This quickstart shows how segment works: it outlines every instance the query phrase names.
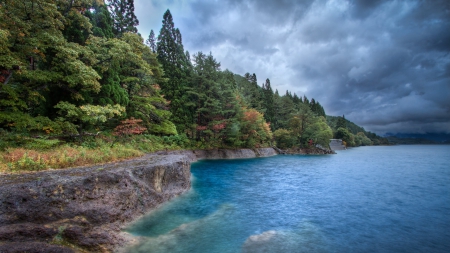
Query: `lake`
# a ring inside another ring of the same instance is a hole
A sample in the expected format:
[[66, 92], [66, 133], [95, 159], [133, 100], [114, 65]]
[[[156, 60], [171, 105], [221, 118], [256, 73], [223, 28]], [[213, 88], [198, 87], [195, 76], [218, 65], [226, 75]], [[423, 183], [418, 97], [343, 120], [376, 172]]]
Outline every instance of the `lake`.
[[312, 156], [280, 156], [253, 159], [200, 161], [192, 164], [192, 189], [148, 214], [128, 228], [128, 232], [142, 239], [140, 244], [128, 249], [127, 252], [343, 252], [450, 252], [450, 145], [413, 145], [409, 146], [386, 146], [362, 147], [341, 151], [336, 155]]

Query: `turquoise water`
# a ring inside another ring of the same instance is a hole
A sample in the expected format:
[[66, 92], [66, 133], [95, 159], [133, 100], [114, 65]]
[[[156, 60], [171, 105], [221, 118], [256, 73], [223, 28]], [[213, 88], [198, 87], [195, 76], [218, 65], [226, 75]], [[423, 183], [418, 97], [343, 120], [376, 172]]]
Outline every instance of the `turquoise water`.
[[141, 240], [140, 244], [128, 250], [128, 252], [343, 252], [450, 252], [450, 146], [397, 146], [363, 147], [340, 151], [337, 155], [317, 156], [281, 156], [254, 159], [202, 161], [192, 164], [193, 186], [189, 192], [175, 199], [149, 214], [131, 226], [128, 231]]

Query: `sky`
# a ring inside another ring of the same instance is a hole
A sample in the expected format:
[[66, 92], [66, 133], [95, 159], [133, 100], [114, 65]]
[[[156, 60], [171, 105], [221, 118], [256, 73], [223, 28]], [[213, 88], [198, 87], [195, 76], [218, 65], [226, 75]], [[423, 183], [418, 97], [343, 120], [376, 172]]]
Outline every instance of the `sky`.
[[450, 0], [404, 1], [357, 0], [351, 1], [335, 0], [135, 0], [135, 13], [140, 23], [137, 29], [146, 40], [152, 28], [158, 36], [161, 27], [163, 14], [169, 8], [176, 26], [181, 31], [184, 48], [192, 55], [197, 52], [210, 53], [221, 63], [221, 70], [227, 69], [242, 76], [247, 72], [256, 74], [259, 86], [269, 77], [273, 89], [283, 95], [288, 90], [300, 96], [306, 95], [309, 99], [313, 98], [321, 103], [327, 115], [342, 116], [370, 131], [383, 135], [387, 133], [450, 133]]

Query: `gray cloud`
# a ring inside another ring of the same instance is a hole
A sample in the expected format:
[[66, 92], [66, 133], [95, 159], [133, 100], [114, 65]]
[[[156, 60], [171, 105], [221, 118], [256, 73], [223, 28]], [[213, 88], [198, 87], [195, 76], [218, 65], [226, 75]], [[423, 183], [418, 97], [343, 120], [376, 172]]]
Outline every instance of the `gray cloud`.
[[181, 30], [185, 47], [193, 54], [198, 51], [210, 52], [221, 62], [223, 70], [227, 68], [238, 74], [256, 73], [260, 84], [267, 78], [271, 79], [271, 85], [283, 95], [287, 89], [301, 96], [313, 97], [322, 104], [329, 115], [342, 115], [369, 130], [382, 134], [386, 132], [450, 132], [450, 2], [445, 0], [439, 1], [366, 1], [360, 0], [346, 1], [328, 0], [302, 1], [248, 0], [244, 1], [232, 0], [215, 1], [199, 0], [186, 1], [174, 0], [170, 2], [135, 0], [137, 15], [140, 20], [139, 30], [145, 38], [151, 29], [158, 33], [164, 11], [169, 8], [174, 16], [175, 25]]

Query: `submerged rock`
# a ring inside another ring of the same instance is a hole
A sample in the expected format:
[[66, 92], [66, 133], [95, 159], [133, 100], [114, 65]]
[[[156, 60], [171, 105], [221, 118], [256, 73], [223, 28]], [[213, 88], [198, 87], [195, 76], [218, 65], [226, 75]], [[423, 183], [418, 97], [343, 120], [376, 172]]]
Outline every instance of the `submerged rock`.
[[203, 252], [214, 251], [212, 247], [217, 246], [223, 239], [222, 237], [208, 238], [202, 238], [201, 235], [210, 234], [224, 225], [223, 222], [230, 219], [236, 210], [234, 206], [228, 204], [224, 204], [216, 211], [202, 218], [186, 223], [181, 224], [167, 233], [154, 237], [142, 237], [139, 244], [125, 249], [125, 252], [146, 253], [146, 252], [161, 253], [169, 252], [173, 253], [196, 252]]
[[263, 253], [265, 252], [269, 253], [276, 252], [292, 252], [293, 248], [289, 250], [289, 243], [287, 236], [280, 232], [274, 230], [270, 230], [257, 235], [252, 235], [247, 239], [243, 245], [242, 250], [243, 253], [252, 252], [259, 252]]
[[330, 250], [324, 246], [323, 235], [313, 226], [309, 224], [303, 224], [299, 230], [291, 231], [278, 231], [272, 230], [266, 231], [260, 234], [252, 235], [246, 239], [242, 247], [242, 253], [283, 253], [288, 252], [292, 253], [315, 252], [329, 252]]

